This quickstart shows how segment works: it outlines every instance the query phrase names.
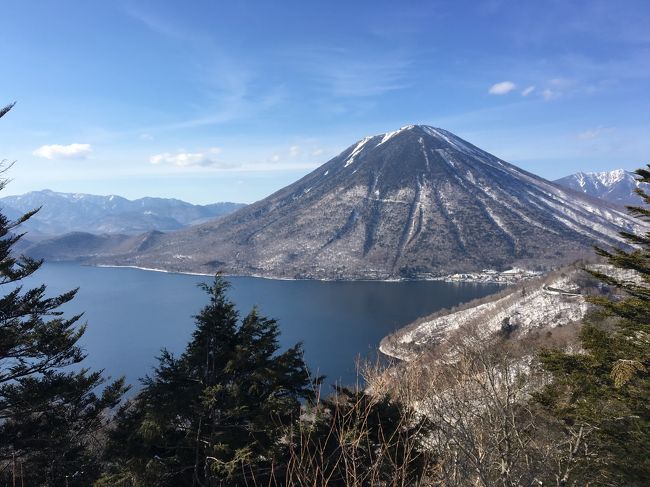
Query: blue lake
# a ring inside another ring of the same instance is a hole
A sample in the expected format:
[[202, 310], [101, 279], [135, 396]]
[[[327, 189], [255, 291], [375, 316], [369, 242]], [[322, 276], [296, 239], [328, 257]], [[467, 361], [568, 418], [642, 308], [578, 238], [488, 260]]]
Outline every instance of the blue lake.
[[[436, 281], [404, 282], [338, 282], [273, 280], [232, 276], [229, 296], [236, 304], [242, 317], [256, 304], [261, 314], [277, 319], [280, 324], [282, 346], [289, 346], [299, 341], [304, 343], [306, 361], [314, 373], [326, 375], [328, 384], [337, 380], [350, 385], [356, 381], [355, 360], [359, 357], [374, 357], [379, 343], [384, 336], [421, 316], [499, 291], [501, 287], [494, 284], [445, 283]], [[128, 381], [137, 387], [138, 379], [149, 373], [161, 348], [165, 347], [175, 353], [182, 351], [194, 327], [193, 316], [207, 303], [207, 296], [196, 284], [210, 281], [210, 277], [162, 273], [124, 268], [99, 268], [60, 263], [49, 263], [23, 283], [30, 286], [46, 283], [49, 295], [80, 287], [78, 296], [63, 309], [68, 314], [83, 312], [88, 328], [80, 343], [89, 355], [83, 364], [93, 369], [104, 369], [107, 374], [115, 377], [125, 375]]]

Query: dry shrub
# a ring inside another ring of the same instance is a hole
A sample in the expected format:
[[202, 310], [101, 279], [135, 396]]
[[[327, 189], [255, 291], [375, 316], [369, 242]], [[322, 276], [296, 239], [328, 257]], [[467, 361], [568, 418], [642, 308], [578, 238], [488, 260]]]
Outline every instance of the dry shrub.
[[509, 340], [497, 336], [487, 337], [479, 330], [468, 327], [452, 336], [449, 340], [419, 357], [416, 361], [386, 369], [367, 367], [369, 391], [387, 391], [394, 399], [410, 405], [432, 424], [427, 441], [430, 456], [437, 461], [427, 485], [454, 487], [474, 485], [486, 486], [565, 485], [579, 458], [590, 455], [588, 440], [592, 429], [585, 425], [565, 426], [549, 416], [532, 400], [532, 395], [548, 383], [550, 377], [537, 366], [534, 352], [541, 343], [570, 345], [574, 343], [575, 329], [569, 329], [550, 335], [531, 336], [526, 340]]
[[306, 486], [408, 486], [427, 485], [433, 464], [427, 444], [431, 426], [429, 420], [386, 394], [369, 394], [363, 391], [337, 388], [334, 396], [322, 402], [306, 414], [297, 431], [292, 434], [292, 452], [287, 471], [286, 484]]

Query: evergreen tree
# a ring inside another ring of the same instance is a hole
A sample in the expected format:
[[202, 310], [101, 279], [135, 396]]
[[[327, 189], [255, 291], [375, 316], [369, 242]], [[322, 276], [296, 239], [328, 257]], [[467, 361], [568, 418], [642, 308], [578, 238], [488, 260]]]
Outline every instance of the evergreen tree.
[[[639, 235], [623, 231], [622, 236], [632, 245], [631, 249], [596, 250], [613, 267], [613, 271], [586, 270], [591, 274], [618, 291], [612, 297], [596, 296], [589, 300], [599, 307], [599, 313], [583, 326], [580, 339], [585, 354], [570, 354], [547, 350], [541, 356], [543, 364], [554, 376], [554, 383], [537, 397], [549, 410], [566, 424], [592, 431], [592, 444], [584, 459], [580, 475], [594, 476], [605, 485], [646, 486], [650, 475], [650, 231]], [[643, 199], [645, 206], [628, 207], [629, 212], [650, 224], [650, 196], [637, 188], [637, 192]], [[650, 167], [635, 171], [641, 182], [650, 182]]]
[[[0, 283], [8, 293], [0, 298], [0, 481], [7, 485], [11, 482], [21, 482], [25, 485], [86, 485], [98, 475], [100, 467], [94, 452], [97, 448], [94, 442], [101, 429], [105, 426], [106, 410], [116, 406], [126, 389], [122, 379], [106, 384], [101, 372], [91, 372], [86, 369], [69, 368], [82, 362], [85, 356], [77, 344], [86, 327], [79, 323], [80, 315], [65, 318], [59, 308], [74, 298], [76, 290], [53, 297], [47, 297], [46, 285], [24, 290], [20, 282], [37, 271], [42, 262], [24, 256], [15, 257], [12, 250], [23, 235], [16, 232], [17, 227], [33, 215], [36, 209], [13, 222], [0, 212]], [[0, 118], [10, 111], [13, 104], [0, 109]], [[106, 385], [100, 395], [97, 391], [101, 385]], [[7, 183], [4, 178], [0, 183], [0, 189]]]
[[314, 400], [315, 381], [311, 381], [299, 344], [279, 354], [278, 326], [275, 320], [262, 317], [254, 308], [240, 323], [234, 304], [226, 298], [228, 283], [218, 275], [211, 286], [203, 285], [211, 300], [196, 317], [196, 328], [183, 354], [177, 358], [164, 349], [153, 374], [143, 380], [143, 389], [134, 401], [120, 412], [109, 444], [108, 455], [113, 467], [98, 485], [152, 485], [187, 486], [244, 485], [248, 482], [267, 485], [282, 477], [282, 468], [286, 465], [287, 447], [283, 441], [289, 428], [299, 419], [302, 400]]

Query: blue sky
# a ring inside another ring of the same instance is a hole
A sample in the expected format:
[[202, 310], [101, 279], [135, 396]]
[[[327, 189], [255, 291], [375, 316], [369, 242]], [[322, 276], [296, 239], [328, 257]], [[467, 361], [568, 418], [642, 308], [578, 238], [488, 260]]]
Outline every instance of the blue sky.
[[0, 36], [0, 105], [16, 100], [18, 105], [0, 121], [0, 157], [16, 163], [8, 173], [12, 180], [4, 195], [46, 188], [68, 192], [175, 197], [200, 204], [226, 200], [252, 202], [297, 179], [364, 136], [389, 131], [414, 122], [443, 127], [498, 156], [551, 180], [579, 170], [633, 169], [647, 163], [650, 152], [650, 6], [649, 1], [388, 1], [191, 1], [27, 1], [3, 3]]

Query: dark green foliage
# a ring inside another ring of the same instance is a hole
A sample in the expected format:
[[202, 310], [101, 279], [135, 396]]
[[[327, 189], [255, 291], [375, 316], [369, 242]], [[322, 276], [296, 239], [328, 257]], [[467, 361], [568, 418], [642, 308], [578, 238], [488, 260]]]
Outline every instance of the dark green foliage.
[[[613, 296], [595, 296], [590, 299], [600, 310], [581, 331], [581, 344], [586, 354], [568, 354], [555, 351], [545, 351], [542, 355], [543, 366], [554, 375], [554, 382], [537, 399], [568, 426], [581, 425], [592, 432], [591, 454], [584, 461], [597, 462], [598, 481], [605, 485], [646, 486], [650, 475], [650, 231], [643, 234], [622, 233], [628, 242], [637, 246], [633, 249], [596, 250], [619, 272], [600, 272], [589, 270], [590, 274], [619, 291]], [[629, 207], [630, 212], [650, 224], [650, 197], [637, 188], [637, 193], [643, 197], [646, 207]], [[650, 171], [644, 169], [636, 171], [640, 181], [650, 182]]]
[[517, 330], [518, 326], [517, 324], [511, 321], [510, 317], [505, 317], [502, 321], [500, 327], [500, 332], [501, 336], [507, 339], [510, 338], [513, 333]]
[[108, 452], [111, 468], [99, 485], [244, 485], [247, 481], [266, 485], [275, 477], [283, 478], [282, 470], [286, 464], [287, 446], [282, 440], [299, 417], [301, 401], [314, 399], [314, 384], [304, 363], [300, 344], [279, 354], [278, 326], [275, 320], [262, 317], [254, 308], [240, 323], [234, 305], [226, 298], [227, 282], [218, 275], [212, 285], [203, 287], [211, 299], [196, 318], [196, 329], [183, 354], [177, 358], [163, 349], [153, 376], [143, 379], [143, 389], [136, 399], [119, 413], [116, 427], [111, 434]]
[[[100, 394], [97, 389], [105, 383], [101, 373], [69, 368], [83, 361], [84, 355], [77, 343], [85, 330], [85, 325], [79, 324], [80, 316], [65, 318], [59, 308], [74, 298], [76, 290], [53, 297], [47, 297], [45, 285], [25, 290], [19, 282], [37, 271], [42, 262], [25, 257], [15, 257], [11, 250], [23, 235], [16, 233], [17, 226], [33, 215], [35, 210], [12, 222], [0, 213], [0, 285], [5, 286], [5, 295], [0, 298], [0, 481], [7, 484], [17, 479], [27, 485], [64, 485], [67, 478], [69, 485], [88, 485], [98, 474], [100, 466], [94, 453], [97, 437], [105, 424], [106, 411], [118, 403], [126, 389], [122, 379], [106, 385]], [[6, 114], [13, 105], [0, 109], [0, 117]], [[0, 182], [0, 190], [6, 181]]]

